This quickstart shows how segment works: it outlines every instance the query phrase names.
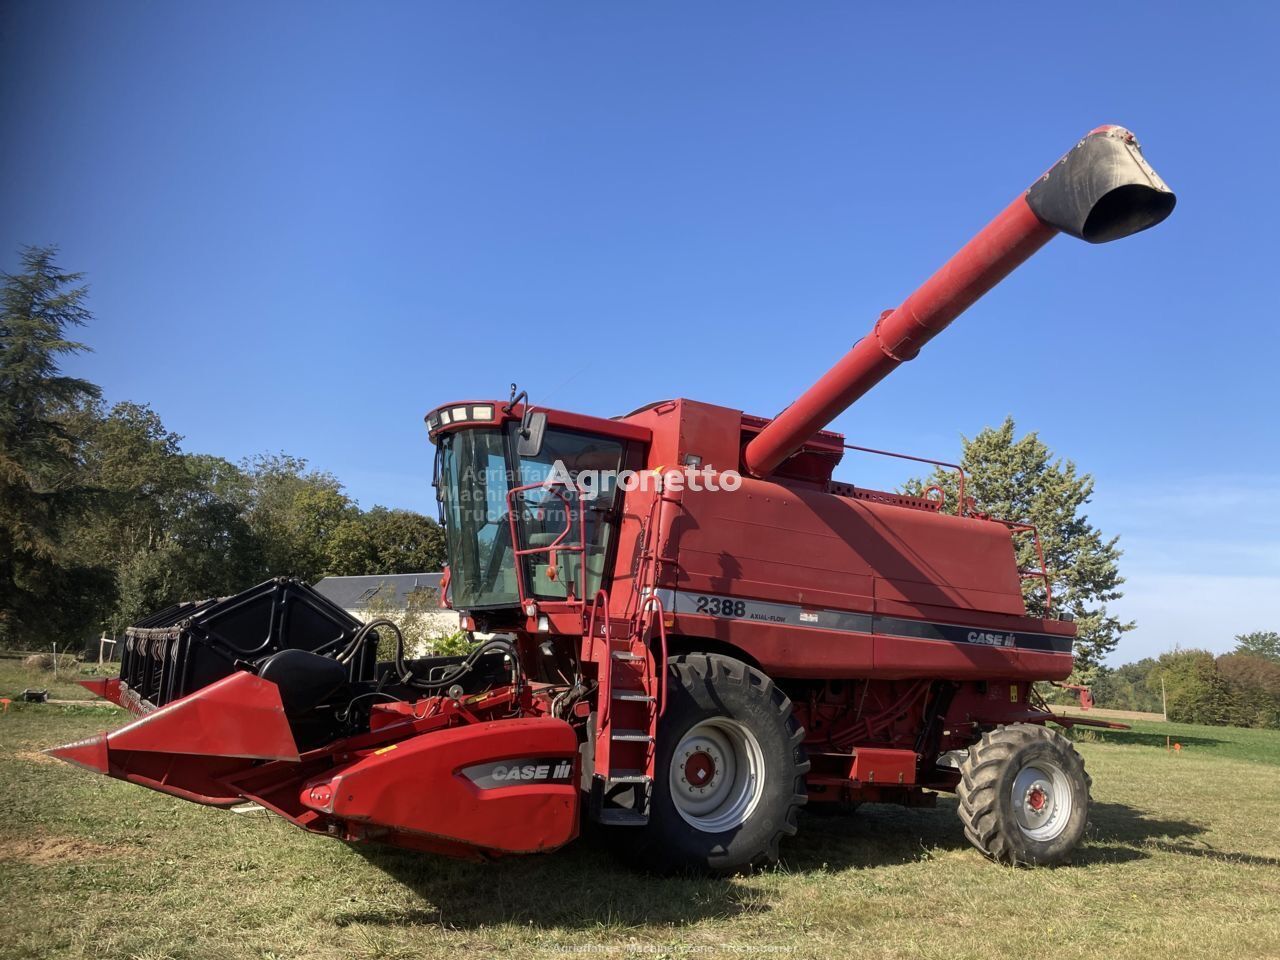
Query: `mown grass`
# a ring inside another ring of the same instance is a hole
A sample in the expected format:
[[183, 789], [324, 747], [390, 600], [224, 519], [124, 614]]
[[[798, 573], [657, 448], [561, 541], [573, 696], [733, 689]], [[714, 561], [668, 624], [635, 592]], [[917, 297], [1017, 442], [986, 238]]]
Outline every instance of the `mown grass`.
[[1186, 756], [1201, 755], [1275, 765], [1280, 765], [1280, 731], [1145, 721], [1125, 721], [1130, 730], [1116, 730], [1076, 727], [1072, 737], [1078, 741], [1152, 747], [1167, 751], [1179, 746]]
[[[1095, 803], [1089, 835], [1073, 866], [1054, 870], [1010, 870], [987, 863], [965, 843], [949, 797], [931, 811], [869, 805], [848, 817], [806, 816], [779, 869], [727, 881], [644, 877], [616, 864], [590, 836], [553, 855], [478, 865], [312, 838], [265, 814], [243, 816], [202, 808], [50, 761], [36, 751], [127, 720], [120, 711], [15, 704], [0, 724], [0, 957], [274, 958], [548, 957], [577, 952], [619, 956], [751, 955], [984, 958], [1052, 954], [1055, 958], [1185, 956], [1280, 957], [1280, 791], [1277, 786], [1280, 734], [1144, 723], [1133, 731], [1082, 735], [1080, 746], [1093, 776]], [[1185, 745], [1177, 755], [1164, 749], [1165, 729]], [[0, 694], [13, 677], [0, 669]]]
[[56, 677], [52, 671], [27, 667], [23, 658], [0, 657], [0, 698], [18, 699], [24, 690], [45, 690], [52, 699], [92, 700], [93, 696], [75, 681], [95, 676], [116, 676], [119, 671], [119, 664], [80, 664], [74, 672], [60, 669]]

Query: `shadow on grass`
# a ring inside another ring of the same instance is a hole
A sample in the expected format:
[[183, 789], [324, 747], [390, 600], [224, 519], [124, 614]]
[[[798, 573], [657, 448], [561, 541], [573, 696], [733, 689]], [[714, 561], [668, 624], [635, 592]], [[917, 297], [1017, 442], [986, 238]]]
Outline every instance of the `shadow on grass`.
[[1151, 853], [1141, 848], [1157, 846], [1159, 840], [1192, 838], [1206, 831], [1204, 826], [1188, 820], [1170, 820], [1153, 817], [1125, 804], [1094, 802], [1091, 806], [1085, 842], [1071, 860], [1076, 865], [1126, 862], [1150, 858]]
[[[348, 912], [337, 917], [338, 924], [427, 925], [461, 928], [510, 923], [540, 928], [623, 929], [644, 925], [678, 925], [770, 911], [767, 895], [750, 876], [732, 882], [692, 876], [660, 877], [639, 873], [617, 861], [597, 829], [565, 849], [547, 856], [514, 857], [489, 864], [464, 863], [385, 847], [357, 845], [351, 849], [416, 892], [424, 902], [422, 909]], [[784, 845], [782, 870], [799, 874], [892, 866], [932, 859], [940, 852], [970, 849], [957, 817], [955, 798], [943, 797], [935, 809], [907, 809], [890, 805], [866, 805], [849, 815], [802, 814], [799, 834]], [[1075, 866], [1132, 862], [1163, 852], [1257, 865], [1280, 866], [1280, 860], [1194, 846], [1206, 827], [1191, 821], [1155, 818], [1121, 803], [1094, 803], [1086, 840], [1071, 861]]]
[[710, 919], [722, 919], [770, 909], [749, 877], [734, 883], [694, 876], [654, 877], [631, 870], [612, 856], [605, 841], [593, 833], [550, 855], [515, 856], [487, 864], [464, 862], [373, 845], [353, 845], [352, 850], [417, 893], [424, 902], [422, 909], [348, 912], [337, 916], [337, 924], [404, 925], [429, 925], [463, 929], [507, 923], [539, 928], [622, 929], [644, 925], [680, 925]]
[[[1087, 844], [1075, 859], [1078, 864], [1113, 859], [1105, 854], [1109, 848], [1146, 858], [1150, 853], [1126, 848], [1135, 845], [1160, 852], [1208, 859], [1227, 863], [1274, 867], [1280, 866], [1280, 858], [1217, 850], [1196, 839], [1207, 830], [1204, 826], [1189, 821], [1160, 819], [1148, 816], [1126, 805], [1111, 803], [1094, 803], [1091, 810]], [[1108, 844], [1127, 845], [1108, 848]], [[1103, 855], [1094, 856], [1095, 850]]]
[[1255, 866], [1280, 867], [1280, 858], [1258, 855], [1216, 850], [1208, 847], [1194, 847], [1156, 841], [1151, 845], [1163, 852], [1212, 860], [1224, 863]]
[[[969, 849], [952, 797], [941, 797], [936, 809], [912, 810], [883, 805], [865, 805], [852, 817], [804, 817], [799, 835], [786, 847], [786, 863], [793, 870], [868, 868], [927, 859], [936, 852]], [[1140, 849], [1161, 840], [1183, 840], [1204, 833], [1204, 827], [1191, 821], [1156, 819], [1122, 803], [1093, 803], [1085, 841], [1072, 858], [1073, 865], [1126, 862], [1149, 858], [1151, 853]]]

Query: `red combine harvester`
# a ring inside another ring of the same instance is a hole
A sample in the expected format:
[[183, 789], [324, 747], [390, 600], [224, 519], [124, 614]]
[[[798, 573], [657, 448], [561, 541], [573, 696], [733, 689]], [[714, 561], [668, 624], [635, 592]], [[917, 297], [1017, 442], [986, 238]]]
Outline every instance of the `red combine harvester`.
[[232, 598], [179, 605], [129, 628], [120, 678], [85, 685], [143, 716], [122, 729], [50, 751], [92, 770], [215, 807], [255, 802], [311, 832], [462, 856], [550, 851], [575, 838], [584, 812], [652, 868], [730, 872], [774, 859], [804, 803], [932, 803], [938, 791], [955, 791], [966, 835], [983, 854], [1011, 864], [1053, 864], [1067, 859], [1083, 834], [1090, 802], [1088, 776], [1070, 742], [1044, 724], [1085, 722], [1054, 717], [1032, 690], [1034, 681], [1062, 681], [1072, 671], [1073, 622], [1028, 616], [1023, 589], [1050, 591], [1047, 571], [1018, 569], [1014, 538], [1037, 536], [1031, 527], [979, 514], [963, 492], [951, 503], [937, 489], [920, 498], [865, 489], [831, 479], [848, 445], [826, 425], [1060, 231], [1099, 244], [1161, 223], [1176, 202], [1127, 130], [1107, 125], [1090, 133], [772, 421], [685, 398], [660, 402], [613, 420], [533, 407], [526, 396], [445, 404], [427, 415], [448, 549], [447, 601], [482, 639], [469, 656], [407, 659], [401, 639], [394, 660], [375, 663], [377, 637], [399, 634], [388, 621], [361, 624], [298, 581], [274, 580]]

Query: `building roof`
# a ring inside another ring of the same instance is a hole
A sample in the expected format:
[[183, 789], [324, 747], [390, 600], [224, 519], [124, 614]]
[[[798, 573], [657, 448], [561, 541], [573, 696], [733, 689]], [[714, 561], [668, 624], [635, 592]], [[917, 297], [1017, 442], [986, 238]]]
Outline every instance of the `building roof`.
[[443, 574], [437, 573], [327, 577], [314, 584], [316, 591], [347, 611], [367, 607], [371, 601], [400, 608], [406, 607], [409, 595], [419, 590], [438, 590]]

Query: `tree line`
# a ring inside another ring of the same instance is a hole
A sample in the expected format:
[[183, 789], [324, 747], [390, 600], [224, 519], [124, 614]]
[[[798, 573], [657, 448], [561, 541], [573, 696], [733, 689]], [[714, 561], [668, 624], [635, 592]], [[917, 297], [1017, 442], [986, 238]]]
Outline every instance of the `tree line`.
[[21, 252], [19, 271], [0, 275], [0, 646], [32, 649], [52, 644], [79, 646], [102, 630], [114, 634], [146, 614], [179, 601], [230, 594], [275, 575], [296, 576], [311, 582], [327, 575], [384, 574], [440, 570], [445, 558], [443, 533], [436, 521], [412, 511], [379, 506], [362, 510], [332, 474], [310, 468], [305, 460], [283, 454], [264, 454], [233, 463], [221, 457], [183, 451], [181, 441], [147, 405], [130, 402], [106, 403], [97, 384], [62, 373], [61, 360], [90, 349], [72, 335], [91, 320], [82, 275], [60, 269], [54, 248], [29, 247]]
[[1167, 702], [1168, 719], [1178, 722], [1280, 729], [1280, 632], [1258, 631], [1237, 636], [1234, 651], [1219, 656], [1202, 649], [1181, 649], [1114, 668], [1101, 667], [1091, 676], [1091, 689], [1099, 707], [1160, 713]]

